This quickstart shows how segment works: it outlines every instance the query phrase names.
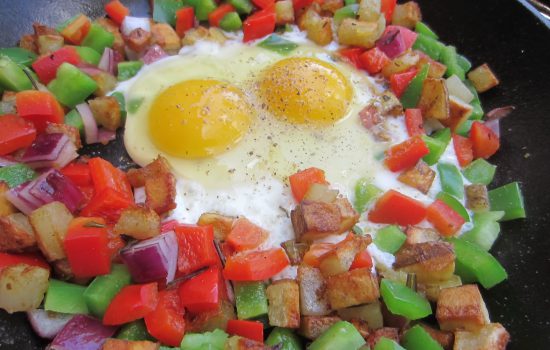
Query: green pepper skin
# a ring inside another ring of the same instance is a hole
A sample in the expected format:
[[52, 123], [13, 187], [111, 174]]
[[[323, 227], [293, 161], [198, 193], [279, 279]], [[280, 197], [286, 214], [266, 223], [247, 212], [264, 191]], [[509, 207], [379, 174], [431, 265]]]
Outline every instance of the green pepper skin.
[[381, 250], [393, 254], [398, 251], [406, 240], [406, 235], [401, 231], [399, 227], [394, 225], [390, 225], [378, 230], [374, 240], [375, 245]]
[[86, 98], [92, 94], [97, 89], [97, 85], [95, 81], [87, 75], [74, 66], [68, 63], [63, 63], [57, 70], [56, 78], [48, 84], [48, 88], [62, 104], [73, 109], [78, 104], [84, 102]]
[[505, 215], [501, 220], [506, 221], [521, 218], [525, 218], [526, 214], [524, 205], [523, 196], [520, 188], [518, 182], [513, 182], [492, 190], [488, 191], [491, 210], [496, 211], [504, 211]]
[[427, 299], [406, 286], [397, 282], [386, 279], [382, 279], [380, 286], [380, 292], [384, 301], [390, 312], [396, 315], [400, 315], [412, 320], [423, 318], [431, 314], [432, 312], [430, 304]]
[[88, 309], [83, 295], [86, 287], [61, 281], [56, 279], [50, 279], [48, 288], [45, 299], [44, 310], [70, 314], [88, 314]]
[[36, 60], [37, 56], [35, 53], [23, 48], [17, 47], [11, 48], [0, 48], [0, 56], [6, 56], [11, 59], [14, 63], [22, 65], [29, 66]]
[[135, 76], [143, 66], [143, 62], [141, 61], [127, 61], [125, 62], [120, 62], [117, 67], [118, 69], [118, 78], [117, 76], [118, 81], [124, 81], [129, 79]]
[[263, 282], [236, 282], [234, 283], [237, 314], [239, 319], [250, 319], [259, 317], [267, 314], [268, 310], [268, 304], [265, 290], [265, 286]]
[[171, 26], [175, 26], [176, 22], [176, 12], [184, 6], [183, 0], [155, 0], [153, 7], [153, 18], [155, 22], [162, 23], [167, 23], [171, 25]]
[[335, 11], [333, 18], [334, 23], [339, 24], [343, 19], [348, 18], [356, 18], [358, 12], [359, 6], [358, 4], [354, 3], [345, 6]]
[[421, 22], [417, 22], [417, 24], [415, 26], [415, 30], [418, 34], [422, 34], [431, 38], [437, 40], [439, 39], [438, 35], [428, 26], [425, 23]]
[[445, 163], [438, 163], [437, 167], [440, 178], [441, 185], [444, 192], [450, 194], [459, 199], [462, 199], [464, 196], [464, 186], [462, 176], [460, 172], [457, 167], [451, 164]]
[[101, 26], [97, 24], [93, 23], [90, 28], [88, 33], [81, 43], [81, 46], [88, 47], [93, 49], [100, 54], [103, 54], [104, 49], [108, 47], [112, 47], [115, 39], [114, 35], [105, 29]]
[[211, 332], [199, 333], [189, 333], [185, 334], [181, 344], [181, 350], [224, 350], [225, 343], [229, 335], [223, 331], [219, 329], [217, 329]]
[[400, 99], [403, 106], [403, 108], [415, 108], [417, 105], [421, 95], [423, 84], [428, 75], [429, 68], [429, 64], [425, 64], [417, 74], [411, 81], [409, 85], [403, 93]]
[[354, 206], [358, 213], [362, 213], [367, 207], [376, 197], [382, 193], [382, 190], [375, 186], [376, 185], [371, 184], [369, 180], [365, 178], [360, 178], [357, 182], [355, 186], [355, 195]]
[[381, 337], [376, 344], [373, 350], [408, 350], [399, 345], [398, 343], [393, 340], [389, 339], [385, 337]]
[[406, 332], [402, 338], [401, 341], [404, 347], [408, 350], [443, 350], [442, 346], [438, 342], [432, 338], [426, 330], [419, 325], [415, 325]]
[[120, 290], [125, 286], [129, 285], [131, 281], [131, 277], [129, 272], [125, 265], [119, 264], [114, 264], [109, 275], [97, 276], [86, 289], [84, 296], [86, 303], [91, 313], [97, 317], [102, 318], [111, 301]]
[[145, 324], [143, 320], [144, 319], [140, 319], [126, 324], [122, 326], [116, 337], [118, 339], [133, 341], [140, 341], [147, 340], [154, 341], [154, 339], [148, 332]]
[[482, 158], [479, 158], [466, 167], [462, 172], [465, 178], [474, 184], [489, 185], [493, 180], [496, 170], [496, 166], [491, 164]]
[[489, 251], [496, 240], [500, 232], [500, 225], [498, 221], [502, 219], [504, 215], [504, 211], [494, 211], [490, 212], [485, 212], [475, 213], [473, 219], [474, 227], [469, 231], [464, 233], [460, 238], [477, 245], [486, 251]]
[[14, 164], [16, 165], [11, 165], [0, 168], [0, 180], [6, 183], [10, 189], [11, 188], [15, 187], [27, 181], [29, 181], [35, 178], [37, 174], [34, 170], [23, 164]]
[[444, 192], [440, 192], [436, 197], [436, 198], [441, 200], [459, 214], [466, 222], [470, 222], [470, 218], [469, 214], [467, 210], [461, 202], [453, 196], [449, 194]]
[[428, 55], [431, 58], [435, 60], [439, 60], [445, 47], [445, 45], [433, 38], [432, 38], [425, 34], [419, 33], [415, 42], [413, 45], [413, 49], [421, 51]]
[[240, 17], [238, 13], [236, 12], [229, 12], [222, 18], [219, 24], [221, 29], [225, 31], [236, 31], [242, 28], [242, 22]]
[[89, 47], [81, 46], [74, 46], [75, 49], [79, 55], [82, 60], [87, 63], [94, 65], [98, 65], [101, 59], [101, 54], [100, 54], [95, 50]]
[[447, 146], [447, 143], [432, 137], [423, 134], [422, 138], [429, 150], [429, 153], [422, 158], [428, 165], [432, 165], [436, 164], [439, 159], [444, 152]]
[[334, 324], [316, 339], [308, 348], [308, 350], [321, 350], [344, 349], [355, 350], [365, 344], [365, 341], [361, 335], [352, 324], [346, 321], [339, 321]]
[[271, 332], [267, 339], [266, 338], [265, 344], [269, 346], [273, 346], [281, 344], [280, 350], [299, 350], [303, 349], [302, 343], [300, 339], [292, 330], [284, 328], [275, 327]]
[[289, 53], [299, 46], [295, 43], [287, 40], [276, 34], [273, 34], [258, 44], [258, 46], [278, 53], [284, 55]]
[[17, 65], [17, 63], [13, 62], [9, 57], [0, 55], [0, 88], [7, 90], [14, 91], [19, 92], [17, 91], [29, 90], [33, 88], [32, 83], [24, 72], [22, 68]]

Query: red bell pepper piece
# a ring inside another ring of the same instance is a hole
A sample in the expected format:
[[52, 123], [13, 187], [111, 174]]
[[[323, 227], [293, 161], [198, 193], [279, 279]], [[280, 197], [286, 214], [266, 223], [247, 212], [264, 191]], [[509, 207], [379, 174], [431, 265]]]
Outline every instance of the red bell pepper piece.
[[111, 1], [105, 5], [105, 11], [108, 16], [116, 23], [119, 25], [123, 22], [124, 18], [129, 15], [130, 12], [128, 8], [122, 4], [119, 0], [113, 0]]
[[61, 169], [61, 173], [67, 177], [75, 184], [79, 186], [92, 186], [92, 180], [91, 176], [90, 169], [87, 163], [79, 163], [73, 162]]
[[276, 17], [275, 12], [273, 8], [268, 8], [257, 12], [248, 17], [243, 23], [243, 35], [244, 33], [243, 41], [246, 42], [261, 38], [274, 32], [276, 21]]
[[64, 28], [62, 29], [60, 33], [64, 38], [68, 42], [75, 45], [79, 45], [84, 38], [85, 38], [89, 31], [91, 26], [91, 20], [86, 16], [81, 14], [76, 18]]
[[176, 31], [179, 36], [182, 37], [184, 36], [186, 31], [194, 27], [195, 25], [195, 16], [193, 7], [184, 7], [176, 11]]
[[47, 263], [41, 255], [33, 253], [18, 254], [14, 254], [4, 253], [0, 252], [0, 272], [3, 268], [19, 264], [25, 264], [27, 265], [41, 267], [49, 270], [50, 268], [49, 264]]
[[66, 236], [64, 240], [64, 247], [70, 267], [76, 277], [92, 277], [109, 273], [111, 264], [111, 256], [108, 246], [109, 240], [104, 218], [95, 217], [80, 217], [72, 220], [68, 228]]
[[315, 0], [292, 0], [293, 4], [293, 7], [295, 12], [307, 7], [311, 5], [314, 1]]
[[357, 254], [354, 259], [351, 266], [350, 265], [350, 270], [361, 268], [372, 268], [373, 264], [372, 259], [370, 255], [366, 249], [365, 250], [358, 253]]
[[177, 276], [185, 276], [202, 268], [217, 265], [220, 261], [214, 244], [213, 227], [210, 225], [201, 226], [193, 225], [178, 225], [174, 230], [177, 236], [179, 249], [178, 256], [178, 271]]
[[396, 172], [409, 168], [417, 164], [417, 163], [421, 158], [429, 153], [429, 150], [424, 141], [420, 136], [414, 136], [399, 144], [392, 146], [386, 153], [385, 164], [391, 171]]
[[134, 204], [134, 202], [121, 194], [120, 192], [110, 188], [108, 188], [103, 191], [98, 193], [94, 190], [94, 194], [86, 206], [81, 210], [81, 215], [86, 216], [100, 216], [106, 219], [110, 223], [115, 223], [124, 209]]
[[54, 96], [48, 92], [33, 90], [28, 90], [26, 91], [18, 92], [15, 99], [18, 115], [34, 124], [39, 133], [45, 130], [48, 123], [53, 123], [60, 124], [64, 122], [64, 110]]
[[11, 153], [16, 150], [30, 146], [36, 138], [36, 129], [32, 123], [12, 114], [8, 114], [0, 117], [0, 155], [6, 155]]
[[157, 283], [150, 283], [148, 284], [132, 285], [126, 286], [113, 298], [106, 311], [103, 318], [103, 324], [108, 325], [119, 325], [133, 321], [144, 317], [156, 309], [158, 302], [158, 290]]
[[263, 343], [263, 337], [264, 339], [263, 330], [263, 324], [258, 321], [236, 320], [229, 320], [227, 324], [227, 332], [231, 335], [236, 335]]
[[213, 11], [208, 15], [209, 24], [212, 26], [219, 27], [219, 23], [223, 18], [226, 14], [230, 13], [235, 11], [235, 8], [230, 4], [225, 3], [221, 5]]
[[145, 316], [144, 318], [147, 329], [150, 334], [164, 344], [175, 347], [179, 347], [184, 336], [186, 323], [184, 317], [185, 311], [178, 294], [177, 290], [163, 290], [158, 293], [158, 303], [156, 309]]
[[472, 142], [467, 138], [457, 134], [453, 134], [452, 139], [453, 137], [453, 143], [455, 152], [459, 163], [461, 167], [465, 167], [471, 163], [473, 159], [473, 155]]
[[254, 224], [245, 218], [240, 218], [235, 221], [231, 230], [227, 238], [227, 242], [237, 251], [241, 251], [258, 247], [261, 244], [269, 237], [269, 233], [260, 227]]
[[368, 217], [370, 221], [375, 223], [398, 224], [402, 226], [413, 225], [417, 224], [423, 220], [426, 216], [426, 209], [422, 203], [414, 199], [400, 193], [394, 190], [389, 190], [377, 200], [373, 209], [369, 212]]
[[414, 108], [416, 109], [405, 109], [405, 122], [408, 134], [411, 137], [419, 135], [424, 135], [425, 131], [423, 127], [423, 120], [422, 113], [420, 109]]
[[81, 61], [80, 57], [75, 48], [69, 46], [65, 46], [48, 55], [40, 56], [32, 65], [32, 67], [43, 84], [47, 84], [56, 77], [56, 73], [58, 68], [62, 63], [66, 62], [77, 66]]
[[290, 176], [289, 175], [289, 180], [291, 188], [292, 193], [297, 202], [301, 201], [309, 189], [311, 185], [315, 183], [321, 184], [325, 184], [329, 183], [325, 179], [325, 174], [323, 170], [313, 167], [300, 171]]
[[395, 95], [399, 98], [403, 93], [409, 85], [411, 81], [416, 75], [418, 70], [415, 68], [410, 68], [410, 69], [400, 73], [395, 73], [390, 76], [390, 86]]
[[275, 1], [276, 0], [252, 0], [252, 1], [258, 8], [263, 9], [268, 9], [272, 7], [274, 5]]
[[223, 273], [225, 278], [229, 280], [240, 281], [260, 281], [268, 279], [281, 271], [289, 265], [289, 260], [286, 254], [282, 248], [275, 248], [263, 251], [254, 251], [244, 252], [228, 257], [226, 263]]
[[449, 206], [441, 200], [437, 199], [427, 208], [427, 220], [434, 225], [434, 226], [442, 235], [447, 236], [451, 236], [455, 234], [461, 228], [465, 221], [460, 215]]
[[371, 74], [376, 74], [380, 72], [390, 61], [386, 54], [377, 47], [375, 47], [362, 53], [359, 57], [361, 63], [363, 68], [367, 70]]
[[493, 155], [499, 149], [500, 145], [499, 137], [488, 127], [479, 121], [475, 121], [472, 125], [470, 132], [470, 141], [472, 142], [473, 154], [475, 158], [484, 158], [486, 159]]
[[358, 69], [362, 69], [364, 68], [363, 63], [360, 57], [365, 51], [365, 49], [360, 47], [351, 47], [347, 48], [339, 49], [338, 53], [346, 60], [353, 65]]
[[393, 13], [396, 5], [397, 0], [381, 0], [381, 12], [384, 13], [386, 20], [387, 24], [391, 22]]
[[303, 261], [306, 264], [312, 267], [319, 267], [320, 263], [320, 257], [331, 251], [335, 248], [335, 244], [331, 243], [312, 243], [308, 251], [304, 254]]
[[207, 270], [192, 278], [184, 282], [179, 286], [178, 291], [182, 305], [190, 311], [190, 312], [197, 313], [214, 310], [218, 308], [221, 296], [225, 287], [220, 271], [218, 267], [212, 267]]

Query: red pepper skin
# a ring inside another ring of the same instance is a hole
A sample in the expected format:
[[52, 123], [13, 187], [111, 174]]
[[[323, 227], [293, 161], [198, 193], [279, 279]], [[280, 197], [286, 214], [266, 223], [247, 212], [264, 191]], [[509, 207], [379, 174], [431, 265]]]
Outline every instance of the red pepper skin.
[[274, 248], [263, 251], [249, 251], [234, 255], [227, 258], [223, 274], [226, 279], [236, 281], [260, 281], [268, 279], [281, 271], [289, 265], [288, 257], [282, 248]]
[[414, 199], [400, 193], [394, 190], [390, 190], [377, 200], [373, 209], [369, 212], [368, 217], [370, 221], [375, 223], [396, 224], [403, 226], [419, 224], [426, 216], [426, 209], [422, 203]]
[[32, 123], [12, 114], [2, 115], [0, 119], [0, 155], [6, 155], [11, 153], [16, 150], [30, 146], [36, 138], [36, 129]]
[[416, 75], [418, 71], [415, 67], [410, 69], [404, 72], [392, 74], [390, 77], [390, 86], [395, 95], [399, 98], [403, 93], [409, 85], [411, 81]]
[[273, 0], [252, 0], [252, 1], [258, 8], [262, 9], [266, 9], [270, 8], [274, 5], [275, 1]]
[[158, 302], [158, 290], [157, 283], [148, 283], [150, 284], [133, 285], [125, 286], [113, 299], [109, 305], [104, 315], [103, 320], [103, 325], [119, 325], [133, 321], [144, 317], [156, 309]]
[[32, 266], [42, 267], [42, 268], [50, 270], [50, 266], [44, 259], [41, 255], [33, 253], [15, 254], [4, 253], [0, 252], [0, 272], [4, 268], [15, 265], [20, 264], [24, 264]]
[[452, 139], [453, 137], [453, 144], [456, 155], [459, 163], [461, 167], [465, 167], [471, 163], [473, 159], [473, 155], [472, 142], [467, 138], [457, 134], [453, 134]]
[[350, 270], [361, 268], [372, 268], [373, 264], [372, 259], [370, 255], [366, 249], [365, 250], [358, 253], [357, 254], [354, 259], [351, 266], [350, 265]]
[[72, 271], [76, 277], [92, 277], [109, 273], [111, 264], [111, 256], [108, 245], [109, 241], [106, 227], [93, 227], [89, 225], [97, 224], [105, 226], [105, 222], [102, 218], [96, 217], [89, 218], [80, 217], [72, 220], [68, 228], [66, 236], [64, 240], [64, 246], [68, 261]]
[[207, 311], [215, 310], [218, 308], [221, 294], [225, 285], [221, 277], [220, 270], [216, 267], [212, 267], [207, 270], [192, 278], [184, 282], [179, 286], [178, 291], [182, 305], [188, 310], [193, 313], [199, 313]]
[[177, 276], [185, 276], [202, 268], [217, 265], [220, 261], [214, 244], [213, 227], [210, 225], [201, 226], [193, 225], [178, 225], [174, 230], [177, 236], [179, 249], [178, 256], [178, 269]]
[[387, 23], [391, 23], [393, 13], [396, 6], [396, 4], [397, 0], [381, 0], [381, 12], [384, 13], [386, 20]]
[[111, 1], [105, 5], [105, 11], [110, 18], [116, 23], [119, 25], [123, 22], [124, 18], [129, 15], [130, 12], [128, 8], [122, 4], [119, 0], [113, 0]]
[[54, 96], [48, 92], [33, 90], [28, 90], [26, 91], [18, 92], [16, 95], [16, 106], [19, 116], [33, 123], [39, 133], [44, 131], [48, 123], [62, 124], [64, 121], [64, 110]]
[[363, 61], [360, 57], [362, 56], [365, 51], [365, 49], [360, 47], [351, 47], [347, 48], [341, 49], [337, 52], [344, 58], [358, 69], [361, 69], [365, 68], [363, 62]]
[[475, 121], [472, 125], [470, 132], [470, 140], [472, 144], [474, 158], [482, 158], [486, 159], [492, 156], [499, 149], [500, 145], [500, 141], [498, 136], [489, 128], [482, 123], [477, 121]]
[[105, 218], [108, 223], [116, 223], [122, 211], [135, 203], [124, 196], [118, 191], [108, 188], [99, 193], [94, 190], [94, 194], [86, 206], [81, 210], [81, 215], [86, 216], [99, 216]]
[[240, 218], [235, 221], [226, 241], [237, 251], [249, 250], [257, 247], [267, 239], [269, 235], [269, 233], [260, 227], [251, 222], [245, 218]]
[[419, 136], [415, 136], [399, 144], [392, 146], [386, 153], [385, 164], [391, 171], [396, 172], [409, 168], [417, 164], [417, 163], [421, 158], [429, 153], [429, 150], [422, 138]]
[[263, 343], [263, 324], [258, 321], [236, 320], [229, 320], [227, 324], [227, 332], [232, 335], [240, 336]]
[[420, 109], [414, 108], [416, 109], [405, 109], [405, 122], [408, 134], [411, 137], [419, 135], [424, 135], [425, 131], [423, 127], [423, 120], [422, 113]]
[[75, 184], [78, 186], [92, 186], [92, 180], [91, 176], [90, 169], [87, 163], [78, 163], [74, 162], [76, 163], [71, 163], [66, 166], [60, 170], [62, 174], [69, 178]]
[[289, 176], [289, 180], [291, 188], [292, 193], [296, 201], [300, 202], [308, 191], [312, 184], [316, 183], [321, 184], [327, 184], [324, 171], [315, 167], [311, 167], [301, 171]]
[[58, 68], [62, 63], [66, 62], [77, 66], [81, 61], [80, 57], [74, 47], [65, 46], [48, 55], [40, 57], [31, 65], [33, 69], [43, 84], [47, 84], [56, 77], [56, 73]]
[[295, 12], [300, 10], [309, 6], [314, 2], [316, 1], [312, 0], [292, 0], [294, 9]]
[[276, 16], [273, 8], [269, 8], [257, 12], [248, 17], [243, 23], [243, 32], [244, 34], [243, 41], [246, 42], [261, 38], [274, 32], [276, 21]]
[[376, 74], [380, 72], [384, 67], [386, 65], [390, 62], [390, 60], [383, 51], [382, 51], [377, 47], [368, 50], [363, 53], [358, 57], [361, 63], [363, 68], [367, 70], [368, 73], [372, 74]]
[[228, 4], [222, 4], [208, 15], [209, 24], [212, 26], [219, 27], [219, 23], [227, 13], [229, 13], [235, 11], [235, 9], [232, 5]]
[[186, 325], [184, 317], [185, 310], [180, 300], [177, 290], [163, 290], [158, 293], [158, 303], [156, 309], [145, 316], [144, 318], [147, 329], [150, 334], [164, 344], [175, 347], [179, 347], [185, 333]]
[[460, 215], [449, 206], [441, 200], [437, 199], [427, 209], [427, 220], [434, 225], [434, 226], [440, 233], [445, 236], [452, 236], [460, 230], [465, 221]]
[[193, 7], [184, 7], [176, 11], [176, 31], [179, 36], [182, 37], [184, 36], [186, 31], [194, 27], [195, 25], [195, 16]]

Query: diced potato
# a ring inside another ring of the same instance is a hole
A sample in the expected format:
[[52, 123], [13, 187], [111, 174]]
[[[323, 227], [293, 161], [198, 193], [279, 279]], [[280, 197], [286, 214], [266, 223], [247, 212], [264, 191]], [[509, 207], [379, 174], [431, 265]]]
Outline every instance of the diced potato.
[[448, 127], [454, 132], [467, 120], [473, 111], [473, 107], [454, 96], [449, 96], [449, 118], [440, 120], [442, 124]]
[[352, 307], [337, 310], [338, 315], [344, 320], [349, 321], [353, 319], [359, 319], [365, 321], [368, 325], [370, 329], [377, 329], [383, 327], [383, 317], [382, 313], [381, 304], [378, 300], [368, 304]]
[[344, 6], [344, 1], [342, 0], [325, 0], [321, 5], [321, 9], [322, 13], [328, 13], [329, 15], [333, 15], [336, 11]]
[[266, 350], [271, 348], [266, 346], [261, 342], [238, 336], [232, 336], [226, 340], [224, 349], [227, 350]]
[[99, 124], [103, 126], [107, 129], [113, 131], [117, 129], [122, 126], [122, 120], [120, 107], [118, 102], [116, 98], [111, 96], [106, 96], [102, 97], [97, 97], [93, 99], [88, 101], [89, 106], [93, 113], [94, 118]]
[[35, 37], [34, 35], [23, 35], [20, 39], [19, 44], [19, 48], [23, 48], [35, 53], [38, 53], [38, 49], [36, 44]]
[[436, 303], [439, 298], [440, 294], [443, 289], [457, 287], [462, 285], [462, 279], [457, 275], [452, 275], [449, 279], [439, 282], [419, 284], [418, 286], [418, 290], [424, 293], [429, 300]]
[[410, 29], [414, 29], [417, 23], [421, 21], [422, 19], [421, 11], [419, 6], [415, 1], [410, 1], [403, 4], [398, 4], [395, 8], [392, 17], [392, 24], [401, 26], [406, 27]]
[[398, 328], [388, 327], [384, 327], [375, 330], [371, 332], [368, 338], [368, 343], [370, 346], [372, 350], [381, 338], [384, 337], [399, 343], [399, 330]]
[[118, 339], [108, 338], [104, 343], [101, 349], [104, 350], [158, 350], [160, 347], [160, 344], [149, 341], [133, 341]]
[[34, 34], [37, 37], [41, 35], [58, 35], [58, 32], [53, 28], [43, 24], [36, 22], [34, 22], [32, 26], [33, 26]]
[[143, 187], [147, 179], [159, 177], [167, 173], [171, 173], [170, 166], [167, 160], [163, 157], [159, 155], [154, 161], [146, 165], [145, 167], [136, 169], [130, 169], [127, 173], [128, 179], [130, 183], [133, 187]]
[[482, 327], [480, 331], [476, 332], [459, 331], [455, 332], [454, 350], [505, 350], [510, 339], [510, 335], [500, 323], [492, 323]]
[[371, 22], [377, 22], [381, 14], [381, 0], [362, 0], [359, 2], [358, 17], [360, 21]]
[[275, 1], [276, 24], [281, 25], [289, 23], [293, 23], [295, 19], [294, 14], [293, 2], [290, 0]]
[[46, 55], [51, 53], [63, 47], [64, 43], [64, 39], [62, 36], [55, 34], [49, 34], [45, 35], [38, 35], [36, 41], [39, 55]]
[[415, 188], [421, 192], [427, 194], [432, 185], [433, 181], [435, 178], [435, 171], [430, 168], [426, 163], [420, 160], [415, 166], [409, 169], [404, 171], [398, 176], [398, 180], [403, 183]]
[[227, 237], [231, 231], [235, 218], [214, 213], [203, 213], [199, 218], [197, 224], [202, 226], [207, 225], [212, 225], [214, 233], [214, 239], [221, 241], [225, 241]]
[[44, 132], [48, 134], [57, 133], [62, 133], [68, 136], [70, 140], [75, 146], [78, 149], [82, 148], [82, 143], [79, 130], [75, 127], [71, 125], [66, 124], [48, 123]]
[[365, 250], [371, 242], [370, 234], [364, 237], [354, 235], [336, 245], [331, 251], [320, 257], [319, 269], [325, 278], [343, 273], [349, 271], [352, 263], [358, 253]]
[[387, 79], [389, 79], [391, 75], [403, 72], [407, 70], [412, 67], [417, 65], [420, 59], [420, 55], [414, 51], [407, 50], [402, 54], [396, 57], [383, 67], [381, 72], [383, 76]]
[[9, 190], [9, 186], [4, 182], [0, 180], [0, 217], [6, 216], [12, 214], [17, 213], [18, 211], [9, 200], [5, 197], [5, 193]]
[[449, 118], [450, 113], [449, 108], [449, 96], [444, 79], [427, 78], [424, 82], [418, 106], [422, 111], [423, 118], [431, 118], [439, 120], [443, 120]]
[[163, 50], [169, 54], [176, 54], [181, 47], [180, 39], [173, 27], [168, 24], [164, 23], [157, 23], [151, 26], [152, 43], [159, 45]]
[[436, 317], [442, 330], [453, 331], [462, 329], [473, 332], [478, 331], [485, 325], [490, 323], [488, 312], [477, 285], [472, 284], [452, 288], [448, 288], [441, 290], [437, 305]]
[[331, 203], [335, 201], [338, 196], [339, 191], [335, 189], [330, 189], [327, 184], [321, 184], [315, 183], [310, 186], [303, 199], [308, 201], [319, 202]]
[[160, 232], [160, 218], [154, 210], [148, 208], [137, 206], [129, 207], [123, 210], [114, 228], [114, 232], [117, 234], [123, 234], [139, 240], [143, 240], [157, 236]]
[[379, 22], [365, 22], [350, 18], [344, 18], [337, 30], [338, 40], [341, 45], [358, 46], [366, 48], [372, 48], [375, 44], [376, 40], [382, 35], [385, 25], [384, 16], [380, 16]]
[[105, 96], [117, 86], [118, 82], [117, 78], [113, 75], [103, 71], [89, 75], [96, 82], [98, 87], [94, 92], [94, 96], [101, 97]]
[[358, 221], [360, 216], [359, 213], [357, 213], [348, 199], [343, 197], [338, 197], [333, 203], [338, 207], [340, 214], [341, 219], [339, 228], [338, 233], [349, 232]]
[[297, 277], [300, 290], [300, 306], [301, 314], [307, 316], [315, 316], [326, 315], [330, 312], [330, 308], [328, 300], [325, 294], [326, 288], [326, 282], [319, 269], [304, 265], [300, 265], [298, 268]]
[[192, 28], [185, 32], [185, 36], [182, 39], [182, 44], [183, 46], [196, 44], [195, 43], [198, 41], [200, 41], [207, 38], [209, 34], [209, 33], [208, 29], [202, 26], [197, 26], [199, 27]]
[[149, 32], [141, 28], [137, 28], [132, 30], [128, 35], [124, 37], [125, 44], [133, 51], [137, 53], [143, 52], [146, 48], [150, 46], [152, 40], [152, 36], [151, 32]]
[[405, 231], [407, 236], [406, 243], [410, 245], [421, 243], [437, 241], [441, 240], [441, 237], [437, 231], [433, 229], [429, 228], [420, 227], [414, 226], [408, 226]]
[[298, 283], [295, 280], [285, 279], [276, 281], [267, 287], [266, 293], [269, 303], [268, 314], [270, 326], [275, 326], [289, 328], [298, 328], [300, 325], [300, 296]]
[[349, 322], [353, 325], [363, 338], [367, 339], [370, 333], [370, 329], [367, 322], [363, 320], [359, 319], [351, 319]]
[[63, 203], [57, 201], [45, 205], [33, 211], [29, 216], [30, 222], [35, 232], [38, 246], [46, 258], [51, 261], [62, 259], [66, 257], [63, 244], [69, 224], [73, 217], [71, 213]]
[[484, 64], [470, 71], [467, 75], [468, 79], [472, 82], [477, 92], [481, 93], [486, 91], [498, 85], [499, 81], [488, 65], [485, 62]]
[[403, 114], [403, 107], [401, 103], [397, 97], [389, 90], [385, 90], [380, 96], [378, 100], [380, 103], [379, 107], [379, 111], [382, 116], [398, 116]]
[[332, 40], [332, 18], [328, 17], [324, 17], [320, 16], [317, 12], [310, 8], [300, 17], [299, 24], [300, 28], [305, 29], [307, 33], [307, 37], [319, 45], [323, 46], [329, 44]]
[[123, 56], [124, 58], [125, 54], [125, 45], [123, 37], [119, 29], [119, 26], [110, 19], [105, 17], [103, 18], [99, 18], [94, 22], [99, 25], [109, 32], [114, 35], [114, 40], [112, 48]]
[[335, 323], [342, 320], [336, 316], [304, 316], [302, 318], [299, 333], [308, 339], [313, 340], [317, 338]]
[[450, 278], [454, 272], [455, 266], [455, 256], [452, 245], [446, 242], [427, 242], [403, 246], [395, 255], [395, 261], [393, 267], [398, 270], [404, 271], [408, 273], [416, 273], [418, 282], [423, 283], [435, 282], [440, 281], [444, 281]]
[[0, 218], [0, 251], [16, 252], [20, 252], [32, 250], [36, 247], [36, 241], [34, 232], [30, 224], [27, 216], [21, 213], [15, 213]]
[[0, 307], [10, 313], [24, 311], [29, 311], [38, 308], [42, 302], [45, 293], [48, 287], [49, 274], [49, 270], [44, 268], [25, 264], [18, 264], [3, 268], [0, 272]]
[[332, 309], [339, 309], [377, 301], [380, 296], [378, 280], [371, 272], [368, 268], [355, 269], [335, 276], [328, 277], [327, 282], [327, 288], [326, 293]]
[[435, 340], [446, 350], [451, 350], [453, 346], [454, 340], [454, 335], [452, 332], [444, 331], [434, 328], [425, 324], [420, 323], [420, 326]]
[[165, 214], [176, 207], [175, 198], [176, 195], [175, 178], [172, 173], [166, 173], [161, 176], [156, 178], [150, 178], [145, 182], [146, 202], [146, 206], [156, 211], [160, 215]]
[[489, 210], [490, 206], [487, 188], [486, 186], [479, 184], [474, 184], [466, 186], [465, 185], [466, 202], [467, 208], [468, 208], [475, 212], [484, 212]]
[[432, 59], [424, 53], [420, 51], [413, 51], [417, 53], [420, 57], [416, 65], [417, 69], [421, 69], [425, 64], [429, 64], [428, 77], [433, 78], [443, 78], [444, 75], [447, 69], [445, 65], [437, 61]]
[[189, 316], [189, 323], [185, 324], [188, 328], [186, 331], [198, 333], [214, 331], [216, 329], [226, 330], [228, 320], [235, 319], [237, 318], [233, 304], [225, 300], [221, 300], [219, 308], [216, 310], [203, 312]]
[[224, 33], [220, 28], [214, 27], [210, 27], [208, 30], [208, 34], [206, 38], [206, 40], [207, 40], [219, 43], [223, 43], [228, 40], [227, 39], [226, 35]]

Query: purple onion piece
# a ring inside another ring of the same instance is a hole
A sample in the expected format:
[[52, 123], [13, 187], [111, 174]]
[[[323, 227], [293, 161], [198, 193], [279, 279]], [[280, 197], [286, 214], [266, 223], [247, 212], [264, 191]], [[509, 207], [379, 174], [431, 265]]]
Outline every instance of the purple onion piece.
[[164, 50], [158, 45], [153, 45], [148, 49], [141, 59], [144, 63], [148, 65], [168, 56]]
[[500, 119], [493, 119], [485, 122], [485, 126], [489, 127], [497, 136], [498, 137], [500, 138]]
[[84, 199], [83, 195], [79, 188], [68, 178], [60, 172], [56, 170], [49, 173], [46, 179], [49, 185], [53, 190], [52, 196], [54, 200], [59, 201], [65, 204], [69, 210], [69, 211], [73, 212], [77, 210]]
[[116, 132], [102, 128], [101, 127], [98, 131], [98, 140], [97, 140], [99, 143], [106, 144], [116, 139]]
[[22, 195], [22, 191], [27, 191], [32, 186], [32, 182], [30, 181], [21, 184], [7, 191], [5, 195], [7, 200], [11, 202], [14, 206], [22, 212], [27, 215], [31, 213], [34, 210], [42, 205], [41, 201], [34, 199], [31, 201], [27, 199]]
[[113, 336], [117, 328], [115, 327], [105, 326], [97, 319], [84, 315], [75, 315], [57, 335], [51, 344], [46, 348], [52, 350], [100, 350], [106, 339]]
[[65, 326], [73, 317], [74, 315], [70, 314], [66, 314], [48, 311], [41, 309], [35, 309], [27, 312], [27, 316], [31, 325], [33, 329], [40, 337], [48, 339], [53, 339]]
[[386, 31], [382, 36], [376, 43], [376, 46], [382, 51], [391, 59], [396, 57], [405, 51], [406, 47], [405, 42], [403, 36], [401, 32], [398, 28], [393, 28]]
[[89, 106], [87, 103], [82, 103], [75, 107], [78, 112], [83, 120], [85, 135], [85, 140], [87, 144], [97, 143], [98, 132], [98, 128], [97, 123]]
[[21, 161], [28, 164], [39, 163], [45, 161], [51, 161], [56, 159], [61, 151], [66, 142], [70, 142], [69, 137], [62, 133], [55, 133], [49, 134], [43, 133], [38, 135], [33, 143], [25, 151], [21, 157]]
[[113, 75], [115, 75], [115, 66], [116, 68], [115, 59], [115, 52], [113, 49], [109, 48], [105, 48], [99, 63], [98, 68], [109, 73]]
[[502, 119], [503, 118], [507, 116], [512, 112], [515, 110], [515, 106], [511, 105], [507, 106], [495, 108], [490, 111], [486, 114], [486, 120]]
[[11, 165], [15, 165], [19, 163], [13, 159], [11, 158], [13, 157], [6, 156], [2, 156], [4, 157], [0, 157], [0, 167], [10, 166]]

